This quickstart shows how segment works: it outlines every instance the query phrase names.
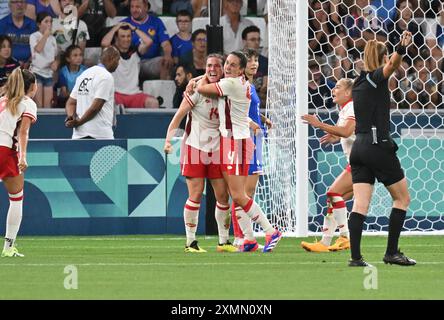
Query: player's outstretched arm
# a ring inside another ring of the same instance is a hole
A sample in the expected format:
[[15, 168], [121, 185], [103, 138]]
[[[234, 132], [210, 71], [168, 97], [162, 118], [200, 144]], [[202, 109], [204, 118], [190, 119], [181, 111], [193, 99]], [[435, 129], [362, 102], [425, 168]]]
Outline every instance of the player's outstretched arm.
[[338, 137], [348, 138], [352, 135], [355, 129], [355, 120], [351, 119], [346, 121], [344, 126], [335, 126], [324, 123], [319, 120], [316, 115], [305, 114], [301, 118], [305, 124], [309, 124], [316, 128], [318, 128], [326, 132]]
[[164, 150], [165, 153], [170, 153], [174, 150], [172, 148], [171, 141], [172, 137], [174, 136], [178, 127], [182, 120], [188, 113], [192, 108], [191, 104], [184, 98], [181, 103], [179, 108], [176, 112], [168, 127], [165, 141]]

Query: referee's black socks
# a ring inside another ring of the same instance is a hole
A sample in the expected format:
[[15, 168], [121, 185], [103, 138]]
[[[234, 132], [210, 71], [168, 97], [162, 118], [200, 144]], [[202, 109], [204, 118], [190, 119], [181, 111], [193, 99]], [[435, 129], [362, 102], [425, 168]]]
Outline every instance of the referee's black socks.
[[392, 208], [389, 222], [388, 235], [388, 240], [386, 254], [391, 255], [395, 254], [398, 250], [398, 242], [400, 235], [400, 233], [403, 227], [406, 215], [406, 211], [401, 209], [396, 208]]
[[360, 248], [363, 226], [366, 217], [364, 215], [354, 212], [352, 212], [349, 217], [348, 223], [350, 235], [351, 255], [353, 260], [358, 260], [362, 258]]

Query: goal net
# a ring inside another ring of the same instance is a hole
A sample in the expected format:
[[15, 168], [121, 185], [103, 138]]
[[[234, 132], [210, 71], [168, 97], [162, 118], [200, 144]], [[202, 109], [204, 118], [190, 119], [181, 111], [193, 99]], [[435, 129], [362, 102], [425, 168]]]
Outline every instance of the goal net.
[[[275, 127], [270, 131], [264, 148], [265, 160], [265, 175], [261, 178], [256, 199], [270, 216], [274, 224], [288, 235], [304, 236], [313, 232], [321, 232], [323, 219], [326, 211], [326, 195], [328, 188], [345, 167], [346, 159], [339, 144], [328, 147], [320, 145], [319, 138], [325, 134], [320, 130], [309, 128], [299, 119], [303, 113], [314, 113], [325, 122], [335, 125], [338, 115], [338, 107], [332, 103], [331, 91], [337, 81], [344, 77], [355, 78], [363, 67], [362, 54], [367, 40], [375, 38], [386, 43], [390, 53], [399, 41], [402, 30], [406, 28], [413, 33], [413, 41], [400, 67], [389, 80], [392, 101], [391, 112], [391, 128], [392, 136], [399, 146], [398, 155], [408, 181], [411, 200], [404, 228], [413, 233], [433, 232], [438, 233], [444, 232], [444, 102], [443, 68], [444, 28], [444, 6], [441, 1], [381, 1], [359, 0], [353, 1], [295, 0], [268, 0], [269, 73], [267, 112]], [[376, 183], [365, 230], [374, 233], [387, 230], [392, 201], [390, 196], [382, 184]], [[352, 205], [352, 200], [346, 204], [350, 212]]]

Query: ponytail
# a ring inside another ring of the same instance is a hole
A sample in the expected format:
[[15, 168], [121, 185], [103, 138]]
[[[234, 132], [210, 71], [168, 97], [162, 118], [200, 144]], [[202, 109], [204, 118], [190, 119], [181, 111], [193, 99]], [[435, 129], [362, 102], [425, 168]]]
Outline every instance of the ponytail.
[[18, 105], [29, 90], [31, 86], [36, 80], [34, 74], [27, 70], [23, 70], [18, 67], [9, 75], [6, 85], [5, 95], [8, 101], [7, 100], [6, 108], [10, 111], [13, 116], [17, 114]]
[[387, 53], [387, 49], [384, 43], [380, 42], [376, 40], [371, 40], [367, 42], [364, 51], [364, 66], [366, 71], [370, 72], [375, 70], [383, 66], [384, 62], [384, 57]]

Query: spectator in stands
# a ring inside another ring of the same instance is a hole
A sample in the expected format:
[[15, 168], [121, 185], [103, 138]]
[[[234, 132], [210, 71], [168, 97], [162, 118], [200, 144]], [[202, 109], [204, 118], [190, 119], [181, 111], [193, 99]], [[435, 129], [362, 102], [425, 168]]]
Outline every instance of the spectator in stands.
[[87, 67], [83, 65], [83, 50], [77, 45], [70, 45], [66, 50], [64, 56], [64, 66], [60, 69], [59, 73], [58, 86], [60, 89], [57, 106], [64, 106], [75, 84], [77, 78], [81, 73], [87, 69]]
[[411, 102], [411, 109], [435, 109], [439, 102], [438, 83], [438, 79], [435, 78], [426, 67], [426, 64], [422, 57], [418, 57], [414, 60], [413, 71], [408, 77], [411, 84], [411, 90], [407, 94], [408, 101]]
[[42, 12], [47, 12], [52, 18], [56, 18], [56, 17], [61, 15], [61, 10], [60, 5], [58, 0], [25, 0], [27, 1], [26, 16], [34, 20], [36, 20], [37, 15]]
[[116, 8], [117, 12], [116, 16], [128, 16], [130, 15], [130, 11], [129, 4], [130, 0], [113, 0], [113, 2]]
[[352, 43], [350, 43], [350, 47], [356, 47], [360, 50], [363, 50], [367, 41], [373, 39], [386, 43], [387, 39], [387, 35], [383, 28], [383, 22], [375, 15], [376, 9], [369, 4], [369, 0], [356, 0], [356, 4], [350, 10], [350, 14], [345, 17], [345, 25], [348, 31], [348, 36], [352, 39]]
[[100, 47], [101, 41], [103, 37], [108, 31], [106, 27], [106, 17], [114, 18], [117, 14], [117, 10], [112, 0], [97, 0], [93, 1], [85, 0], [77, 0], [78, 2], [81, 1], [81, 3], [78, 8], [78, 15], [87, 25], [90, 38], [87, 43], [87, 47]]
[[[141, 56], [146, 53], [153, 42], [149, 36], [141, 30], [134, 26], [126, 22], [121, 22], [114, 26], [102, 40], [102, 47], [107, 47], [113, 44], [118, 50], [120, 54], [119, 66], [113, 73], [115, 85], [115, 103], [123, 105], [127, 108], [159, 108], [159, 101], [154, 97], [144, 94], [139, 87], [139, 77]], [[132, 32], [137, 34], [141, 40], [140, 44], [136, 47], [132, 45]]]
[[[397, 11], [396, 8], [396, 4], [397, 0], [371, 0], [370, 3], [376, 10], [376, 14], [379, 19], [386, 25], [393, 24], [396, 20], [396, 15]], [[412, 0], [408, 1], [412, 2]], [[386, 29], [389, 30], [391, 29]]]
[[19, 62], [12, 57], [12, 40], [6, 35], [0, 35], [0, 96], [2, 92], [1, 88], [5, 85], [8, 77], [13, 70], [19, 66]]
[[[154, 79], [158, 79], [169, 80], [171, 76], [171, 69], [174, 65], [174, 61], [172, 57], [172, 49], [168, 34], [162, 21], [157, 17], [148, 13], [150, 6], [148, 0], [130, 0], [130, 6], [131, 16], [122, 21], [127, 22], [138, 28], [149, 36], [153, 41], [153, 42], [148, 51], [142, 56], [141, 71], [141, 80]], [[136, 46], [140, 43], [140, 39], [138, 35], [134, 33], [133, 38], [133, 45]]]
[[58, 51], [55, 37], [51, 35], [52, 25], [52, 17], [46, 12], [42, 12], [37, 15], [37, 23], [39, 30], [32, 34], [31, 34], [29, 42], [31, 48], [32, 58], [30, 69], [34, 74], [36, 76], [38, 89], [34, 99], [38, 108], [49, 108], [52, 106], [53, 92], [53, 74], [57, 71], [59, 63], [58, 58]]
[[326, 108], [330, 108], [334, 106], [331, 96], [331, 91], [335, 84], [325, 79], [321, 72], [319, 64], [316, 60], [310, 60], [309, 63], [309, 81], [308, 85], [309, 97], [309, 109], [328, 107]]
[[234, 51], [241, 50], [243, 49], [242, 40], [242, 32], [245, 28], [249, 26], [254, 25], [251, 21], [241, 16], [240, 12], [243, 4], [243, 0], [224, 0], [224, 9], [225, 15], [221, 17], [220, 24], [223, 28], [223, 39], [224, 53], [228, 54]]
[[325, 60], [328, 70], [323, 69], [323, 73], [327, 76], [331, 76], [333, 81], [335, 82], [342, 78], [348, 78], [352, 77], [353, 57], [349, 53], [349, 49], [347, 41], [347, 37], [345, 33], [341, 32], [338, 34], [334, 34], [330, 36], [330, 42], [331, 50], [327, 56], [325, 56]]
[[179, 60], [179, 57], [184, 55], [192, 50], [192, 45], [191, 36], [192, 38], [191, 29], [192, 15], [187, 11], [183, 10], [179, 11], [176, 17], [176, 22], [179, 32], [170, 38], [172, 49], [172, 54], [175, 64], [177, 64]]
[[118, 50], [114, 47], [110, 46], [102, 51], [100, 59], [102, 63], [86, 70], [79, 76], [67, 102], [65, 108], [67, 116], [65, 120], [65, 126], [69, 128], [73, 128], [73, 139], [113, 139], [114, 109], [114, 80], [111, 73], [115, 71], [119, 63], [120, 57]]
[[[264, 57], [263, 55], [259, 54], [258, 59], [259, 67], [254, 77], [254, 84], [257, 92], [261, 101], [261, 108], [265, 108], [267, 96], [268, 76], [268, 58]], [[245, 49], [252, 49], [259, 53], [260, 52], [261, 37], [260, 30], [257, 26], [253, 25], [245, 28], [242, 33], [243, 47]]]
[[194, 17], [208, 17], [208, 0], [191, 0], [192, 8]]
[[206, 67], [207, 45], [207, 37], [205, 29], [196, 29], [192, 34], [192, 38], [191, 38], [193, 49], [189, 52], [179, 58], [179, 64], [188, 66], [192, 71], [193, 77], [196, 77], [205, 74]]
[[404, 29], [405, 30], [412, 32], [413, 42], [414, 45], [410, 45], [408, 49], [408, 57], [416, 57], [420, 49], [424, 44], [424, 37], [417, 22], [413, 18], [413, 6], [411, 0], [398, 0], [396, 6], [396, 12], [394, 18], [395, 23], [388, 23], [387, 28], [389, 43], [389, 50], [393, 51], [396, 46], [400, 41], [401, 35]]
[[177, 15], [180, 11], [184, 11], [188, 12], [192, 17], [193, 13], [193, 8], [190, 0], [171, 0], [171, 2], [169, 12], [172, 15]]
[[425, 24], [426, 28], [425, 33], [426, 43], [429, 50], [432, 55], [436, 61], [440, 61], [443, 57], [444, 45], [444, 2], [439, 3], [435, 1], [431, 1], [427, 4], [431, 7], [429, 7], [426, 13], [428, 17]]
[[9, 10], [8, 0], [0, 0], [0, 19], [2, 19], [8, 15], [10, 14], [10, 8]]
[[31, 34], [37, 30], [37, 26], [33, 20], [25, 16], [26, 7], [27, 5], [25, 0], [9, 0], [9, 6], [11, 13], [0, 21], [0, 29], [3, 34], [7, 35], [12, 39], [13, 47], [12, 49], [14, 58], [19, 61], [20, 65], [25, 68], [29, 67], [31, 52], [29, 44], [29, 38]]
[[[58, 19], [54, 19], [53, 23], [52, 32], [55, 38], [60, 52], [64, 52], [69, 46], [74, 45], [78, 45], [83, 52], [86, 46], [86, 42], [90, 39], [87, 26], [85, 22], [72, 15], [70, 8], [70, 6], [74, 6], [74, 0], [60, 0], [60, 4], [62, 12]], [[75, 33], [75, 42], [73, 38]], [[67, 19], [69, 15], [70, 19]]]
[[389, 88], [392, 93], [392, 98], [391, 108], [404, 109], [409, 109], [412, 102], [407, 99], [407, 94], [411, 87], [410, 81], [407, 77], [409, 68], [410, 68], [409, 64], [405, 58], [401, 63], [400, 67], [396, 70], [393, 76], [389, 78]]
[[188, 66], [184, 65], [178, 65], [176, 69], [175, 75], [175, 79], [176, 89], [173, 99], [173, 108], [179, 108], [183, 98], [183, 94], [185, 90], [188, 83], [192, 78], [193, 77], [191, 69]]

